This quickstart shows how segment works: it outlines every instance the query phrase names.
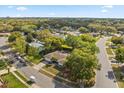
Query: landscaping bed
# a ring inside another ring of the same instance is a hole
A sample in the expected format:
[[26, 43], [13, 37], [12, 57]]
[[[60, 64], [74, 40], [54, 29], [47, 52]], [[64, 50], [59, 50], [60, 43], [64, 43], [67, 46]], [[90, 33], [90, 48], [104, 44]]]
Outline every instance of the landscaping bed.
[[124, 80], [120, 79], [120, 74], [121, 76], [120, 72], [121, 72], [119, 68], [118, 69], [118, 64], [112, 64], [112, 67], [117, 80], [118, 85], [120, 88], [124, 88]]
[[7, 84], [7, 88], [26, 88], [28, 87], [21, 82], [11, 73], [8, 74], [2, 75], [1, 77], [4, 82], [8, 82], [5, 84]]

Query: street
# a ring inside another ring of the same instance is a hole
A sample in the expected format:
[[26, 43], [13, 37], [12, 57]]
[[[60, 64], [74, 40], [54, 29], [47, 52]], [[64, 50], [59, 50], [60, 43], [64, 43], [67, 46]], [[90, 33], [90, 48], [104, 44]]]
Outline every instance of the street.
[[105, 37], [103, 38], [102, 38], [98, 41], [96, 45], [98, 46], [96, 47], [99, 47], [100, 52], [97, 56], [99, 61], [101, 64], [101, 70], [100, 71], [98, 70], [96, 74], [96, 83], [94, 87], [97, 88], [117, 88], [117, 84], [116, 84], [114, 75], [111, 65], [107, 56], [107, 53], [105, 47], [106, 40], [109, 38]]

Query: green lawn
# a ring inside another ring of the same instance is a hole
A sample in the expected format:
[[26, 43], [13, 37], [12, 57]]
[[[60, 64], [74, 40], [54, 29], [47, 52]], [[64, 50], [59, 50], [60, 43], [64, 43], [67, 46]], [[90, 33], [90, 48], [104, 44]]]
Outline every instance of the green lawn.
[[2, 70], [6, 68], [6, 62], [2, 60], [0, 60], [0, 70]]
[[107, 54], [109, 55], [113, 55], [111, 48], [106, 48]]
[[47, 71], [52, 73], [56, 75], [59, 74], [60, 70], [59, 72], [60, 69], [55, 66], [51, 65], [47, 65], [42, 68], [45, 69]]
[[8, 82], [7, 85], [8, 88], [27, 88], [27, 86], [22, 83], [11, 73], [7, 74], [6, 74], [0, 77], [4, 80], [2, 81], [7, 81]]
[[118, 85], [120, 88], [124, 88], [124, 80], [120, 80], [120, 71], [117, 64], [112, 64], [112, 67], [116, 77]]
[[28, 56], [25, 57], [28, 62], [31, 62], [35, 64], [39, 64], [41, 59], [41, 57]]
[[29, 80], [17, 71], [15, 71], [16, 75], [18, 75], [23, 81], [27, 82]]

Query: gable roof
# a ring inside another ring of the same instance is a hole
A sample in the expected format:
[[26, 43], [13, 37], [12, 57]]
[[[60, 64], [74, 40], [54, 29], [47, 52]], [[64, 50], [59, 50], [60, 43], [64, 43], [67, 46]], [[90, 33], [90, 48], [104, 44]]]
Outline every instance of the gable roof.
[[55, 57], [59, 63], [63, 64], [65, 62], [66, 58], [68, 55], [68, 53], [63, 52], [59, 51], [55, 51], [55, 52], [50, 53], [44, 56], [46, 60], [51, 61], [52, 57]]

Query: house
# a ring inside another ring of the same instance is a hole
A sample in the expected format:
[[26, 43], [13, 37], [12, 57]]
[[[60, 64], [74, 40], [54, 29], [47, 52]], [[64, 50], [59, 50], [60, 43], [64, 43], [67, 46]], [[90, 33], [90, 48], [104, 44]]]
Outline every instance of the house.
[[66, 35], [59, 33], [54, 33], [53, 36], [54, 36], [65, 39], [66, 37]]
[[[66, 57], [70, 54], [60, 51], [56, 51], [45, 55], [44, 58], [46, 59], [44, 60], [53, 64], [55, 63], [60, 66], [62, 66], [66, 60]], [[57, 60], [53, 62], [52, 59], [55, 58]]]
[[100, 35], [100, 33], [94, 33], [94, 32], [90, 34], [94, 37], [96, 37]]
[[80, 32], [76, 31], [67, 31], [67, 35], [68, 34], [75, 36], [80, 36], [82, 34]]
[[38, 49], [38, 51], [40, 51], [44, 50], [44, 42], [42, 42], [34, 40], [34, 42], [29, 43], [29, 46], [34, 47]]

